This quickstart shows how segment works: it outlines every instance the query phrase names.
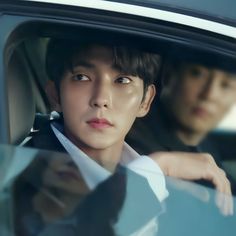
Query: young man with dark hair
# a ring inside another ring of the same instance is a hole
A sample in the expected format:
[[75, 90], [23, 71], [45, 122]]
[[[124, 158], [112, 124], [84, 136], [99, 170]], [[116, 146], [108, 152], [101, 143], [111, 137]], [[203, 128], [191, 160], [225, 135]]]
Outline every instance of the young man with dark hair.
[[[212, 142], [207, 136], [209, 132], [213, 130], [236, 102], [236, 78], [234, 60], [206, 53], [195, 51], [181, 51], [176, 50], [168, 55], [164, 66], [161, 91], [160, 95], [154, 102], [155, 104], [153, 110], [147, 120], [137, 121], [129, 137], [129, 143], [141, 153], [152, 153], [158, 151], [176, 151], [192, 153], [209, 153], [210, 159], [214, 159], [219, 166], [222, 166], [221, 159], [216, 146]], [[146, 143], [142, 141], [142, 136], [147, 133]], [[231, 180], [234, 186], [236, 181]], [[142, 133], [138, 132], [142, 129]]]

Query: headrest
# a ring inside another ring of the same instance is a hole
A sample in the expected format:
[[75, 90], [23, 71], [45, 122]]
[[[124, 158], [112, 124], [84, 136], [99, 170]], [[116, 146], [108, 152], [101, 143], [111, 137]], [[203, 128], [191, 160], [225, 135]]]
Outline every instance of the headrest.
[[27, 63], [25, 59], [22, 55], [19, 50], [16, 49], [11, 56], [8, 64], [7, 73], [7, 85], [8, 93], [9, 115], [9, 121], [10, 125], [9, 129], [10, 135], [10, 144], [19, 144], [26, 138], [30, 131], [33, 125], [35, 113], [35, 108], [34, 95], [32, 91], [31, 80], [31, 73], [28, 67], [27, 68]]

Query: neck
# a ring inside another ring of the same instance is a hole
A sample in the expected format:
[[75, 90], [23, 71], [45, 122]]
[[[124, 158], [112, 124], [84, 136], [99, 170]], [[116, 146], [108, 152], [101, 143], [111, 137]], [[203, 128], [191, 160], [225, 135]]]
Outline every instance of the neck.
[[86, 145], [79, 141], [68, 135], [67, 136], [72, 142], [92, 159], [100, 165], [102, 166], [109, 171], [113, 173], [115, 170], [118, 163], [120, 162], [121, 156], [122, 151], [124, 143], [124, 140], [122, 140], [116, 143], [111, 145], [110, 147], [102, 148], [96, 148]]
[[193, 131], [179, 130], [178, 132], [177, 130], [177, 135], [180, 140], [186, 145], [195, 146], [199, 145], [199, 144], [204, 137], [205, 135], [194, 132]]
[[114, 147], [112, 147], [104, 149], [94, 149], [87, 147], [80, 147], [81, 150], [86, 153], [86, 154], [100, 165], [102, 166], [109, 171], [113, 173], [115, 170], [118, 163], [120, 162], [122, 149], [123, 147], [123, 141], [121, 144], [117, 145]]

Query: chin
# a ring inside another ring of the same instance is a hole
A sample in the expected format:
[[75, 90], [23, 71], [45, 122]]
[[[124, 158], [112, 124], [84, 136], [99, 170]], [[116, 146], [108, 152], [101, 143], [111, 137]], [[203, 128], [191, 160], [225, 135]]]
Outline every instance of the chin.
[[90, 148], [94, 149], [95, 150], [105, 150], [109, 148], [110, 147], [112, 146], [109, 144], [100, 144], [96, 143], [96, 144], [90, 146]]
[[101, 138], [99, 141], [91, 142], [84, 142], [84, 148], [80, 148], [86, 152], [86, 150], [103, 150], [108, 148], [112, 145], [109, 143], [105, 142], [101, 142]]
[[209, 132], [209, 127], [205, 127], [207, 126], [205, 124], [201, 125], [197, 124], [199, 125], [191, 126], [190, 131], [191, 129], [193, 133], [200, 134], [204, 135], [205, 134]]

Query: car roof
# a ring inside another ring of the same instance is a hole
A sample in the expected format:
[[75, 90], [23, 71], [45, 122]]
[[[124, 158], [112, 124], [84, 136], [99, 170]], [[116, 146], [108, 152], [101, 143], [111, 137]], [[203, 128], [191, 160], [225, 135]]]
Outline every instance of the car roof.
[[236, 14], [235, 16], [236, 2], [233, 0], [197, 0], [199, 1], [191, 0], [135, 0], [118, 0], [114, 1], [112, 0], [108, 0], [115, 2], [120, 2], [149, 7], [169, 10], [170, 11], [182, 13], [187, 15], [196, 16], [200, 18], [204, 18], [209, 19], [223, 23], [224, 22], [227, 24], [231, 24], [235, 26], [236, 22]]
[[74, 0], [66, 1], [68, 0], [21, 0], [27, 2], [38, 2], [43, 3], [60, 4], [68, 6], [74, 6], [90, 8], [99, 10], [103, 10], [127, 14], [151, 18], [180, 24], [209, 31], [231, 37], [236, 39], [236, 16], [234, 13], [236, 8], [236, 4], [233, 0], [217, 1], [210, 5], [210, 1], [201, 0], [194, 4], [195, 1], [191, 1], [183, 0], [179, 1], [175, 0], [170, 0], [166, 1], [160, 0], [156, 1], [152, 0], [144, 1], [134, 0], [122, 1], [111, 1], [95, 0], [91, 1], [81, 0], [80, 1]]

